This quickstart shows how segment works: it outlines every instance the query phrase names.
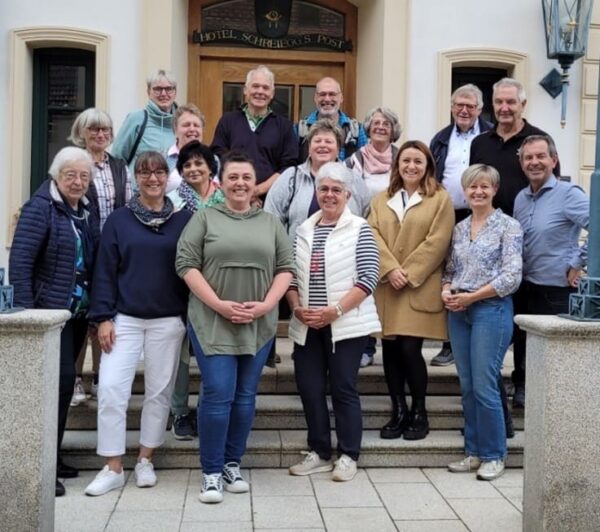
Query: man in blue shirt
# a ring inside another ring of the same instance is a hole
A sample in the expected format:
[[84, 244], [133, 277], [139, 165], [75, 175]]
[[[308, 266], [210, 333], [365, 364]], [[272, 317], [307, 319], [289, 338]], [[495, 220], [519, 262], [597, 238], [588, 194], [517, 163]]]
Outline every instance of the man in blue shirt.
[[349, 117], [339, 109], [343, 101], [343, 94], [339, 83], [334, 78], [324, 77], [316, 85], [314, 100], [316, 108], [308, 117], [295, 124], [294, 128], [299, 140], [300, 156], [298, 161], [304, 162], [308, 155], [308, 146], [306, 142], [306, 137], [311, 127], [317, 120], [325, 118], [329, 119], [339, 126], [344, 135], [344, 143], [340, 150], [339, 157], [342, 161], [349, 157], [357, 150], [368, 143], [368, 138], [362, 125], [355, 119]]
[[[514, 205], [514, 217], [521, 223], [524, 233], [523, 266], [523, 281], [515, 297], [515, 314], [537, 314], [550, 315], [568, 312], [569, 294], [575, 291], [584, 266], [587, 261], [587, 243], [580, 247], [579, 242], [581, 230], [589, 226], [589, 198], [579, 186], [558, 180], [553, 173], [558, 161], [556, 147], [550, 137], [543, 135], [531, 135], [523, 141], [519, 153], [521, 167], [530, 184], [517, 195]], [[515, 363], [513, 378], [515, 389], [513, 407], [524, 407], [525, 391], [525, 332], [515, 327], [513, 348]]]

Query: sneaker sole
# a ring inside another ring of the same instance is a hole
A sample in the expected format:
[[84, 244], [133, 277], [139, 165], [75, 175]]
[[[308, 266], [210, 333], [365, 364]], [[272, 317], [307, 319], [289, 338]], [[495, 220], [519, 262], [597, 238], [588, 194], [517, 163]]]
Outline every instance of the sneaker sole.
[[333, 465], [329, 465], [325, 466], [322, 466], [316, 467], [308, 471], [302, 472], [294, 472], [290, 469], [288, 469], [289, 474], [293, 476], [307, 476], [316, 473], [328, 472], [333, 471], [334, 467]]
[[140, 483], [136, 478], [136, 487], [141, 488], [151, 488], [157, 485], [157, 480], [153, 480], [155, 481], [152, 483], [144, 482], [146, 483]]
[[214, 493], [210, 493], [208, 497], [202, 498], [206, 494], [202, 493], [201, 493], [198, 498], [200, 502], [204, 503], [211, 504], [219, 503], [223, 501], [223, 494], [215, 491]]
[[356, 472], [350, 476], [338, 476], [332, 475], [332, 480], [338, 482], [344, 482], [353, 480], [353, 479], [356, 475], [357, 472]]
[[432, 360], [430, 364], [431, 366], [436, 367], [443, 367], [452, 365], [456, 364], [454, 360], [447, 362], [443, 362]]
[[183, 441], [189, 441], [193, 440], [195, 436], [193, 434], [185, 435], [179, 435], [175, 432], [174, 427], [175, 426], [172, 426], [171, 431], [173, 436], [176, 440]]
[[247, 484], [240, 486], [236, 487], [235, 484], [227, 484], [225, 481], [223, 482], [224, 490], [231, 493], [245, 493], [249, 492], [249, 485]]
[[113, 490], [120, 489], [124, 486], [124, 483], [118, 486], [110, 487], [109, 489], [100, 491], [94, 490], [88, 490], [86, 487], [85, 494], [88, 496], [101, 496], [106, 494]]
[[503, 475], [505, 471], [506, 470], [502, 470], [501, 472], [493, 476], [489, 477], [485, 477], [479, 474], [477, 474], [477, 479], [483, 481], [492, 481], [497, 479]]

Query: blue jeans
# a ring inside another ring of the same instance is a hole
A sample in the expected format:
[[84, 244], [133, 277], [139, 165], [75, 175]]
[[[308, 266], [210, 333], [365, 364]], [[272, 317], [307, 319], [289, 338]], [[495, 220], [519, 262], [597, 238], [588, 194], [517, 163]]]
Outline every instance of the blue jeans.
[[200, 461], [204, 474], [220, 473], [225, 463], [232, 462], [240, 463], [246, 448], [247, 439], [255, 417], [255, 400], [259, 380], [273, 341], [272, 339], [260, 349], [256, 355], [205, 355], [201, 348], [193, 328], [188, 324], [188, 335], [202, 375], [202, 391], [197, 412], [197, 416], [200, 445]]
[[465, 455], [476, 456], [485, 461], [503, 459], [506, 455], [506, 432], [501, 398], [498, 383], [502, 363], [507, 349], [510, 344], [513, 328], [513, 309], [511, 297], [500, 298], [494, 297], [477, 302], [461, 312], [449, 312], [448, 317], [449, 333], [460, 382], [465, 425], [464, 429]]

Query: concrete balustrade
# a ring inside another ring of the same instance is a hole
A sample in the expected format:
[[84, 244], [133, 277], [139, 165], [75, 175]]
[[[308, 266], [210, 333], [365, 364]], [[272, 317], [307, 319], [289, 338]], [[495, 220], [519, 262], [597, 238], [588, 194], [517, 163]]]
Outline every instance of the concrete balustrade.
[[579, 322], [553, 316], [521, 316], [515, 318], [516, 323], [527, 332], [527, 348], [524, 469], [523, 530], [528, 532], [545, 531], [597, 531], [600, 524], [600, 371], [598, 365], [600, 361], [600, 322]]
[[70, 312], [62, 310], [27, 310], [12, 314], [0, 314], [0, 355], [1, 359], [0, 386], [0, 529], [14, 531], [54, 531], [54, 512], [58, 402], [59, 355], [61, 327], [70, 317]]

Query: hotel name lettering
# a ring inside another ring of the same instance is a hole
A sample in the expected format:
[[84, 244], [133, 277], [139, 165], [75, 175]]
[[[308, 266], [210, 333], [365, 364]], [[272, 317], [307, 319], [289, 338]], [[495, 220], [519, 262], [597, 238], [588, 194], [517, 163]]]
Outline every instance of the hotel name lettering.
[[201, 45], [212, 43], [240, 43], [259, 48], [272, 49], [288, 49], [304, 47], [314, 47], [327, 48], [338, 51], [344, 52], [352, 50], [352, 41], [335, 38], [322, 34], [307, 34], [296, 36], [290, 36], [282, 38], [267, 38], [254, 33], [230, 29], [221, 29], [223, 30], [208, 31], [202, 32], [194, 31], [192, 37], [192, 42]]

